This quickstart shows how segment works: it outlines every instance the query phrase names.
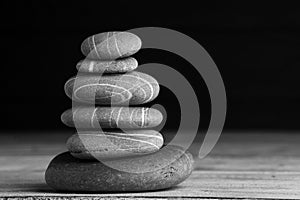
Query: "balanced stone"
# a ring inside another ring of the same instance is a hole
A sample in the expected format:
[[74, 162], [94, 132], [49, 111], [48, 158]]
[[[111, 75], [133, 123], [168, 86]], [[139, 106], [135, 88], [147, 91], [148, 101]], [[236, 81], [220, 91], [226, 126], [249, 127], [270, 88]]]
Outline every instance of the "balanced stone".
[[188, 178], [192, 171], [193, 167], [193, 158], [191, 154], [187, 152], [183, 152], [183, 149], [179, 147], [169, 145], [154, 153], [142, 156], [131, 157], [108, 161], [106, 162], [94, 160], [83, 160], [75, 158], [67, 152], [57, 156], [51, 161], [45, 174], [45, 178], [48, 185], [54, 189], [60, 191], [85, 192], [107, 192], [142, 191], [156, 190], [169, 188], [178, 184]]
[[84, 55], [91, 59], [106, 60], [111, 60], [132, 55], [138, 51], [141, 47], [141, 41], [139, 37], [134, 34], [127, 32], [105, 32], [107, 33], [102, 33], [91, 36], [84, 40], [81, 46], [81, 50]]
[[77, 68], [79, 72], [98, 73], [123, 73], [127, 72], [132, 71], [138, 67], [138, 63], [136, 59], [132, 57], [127, 58], [119, 60], [105, 61], [94, 60], [86, 59], [79, 62], [76, 67]]
[[124, 132], [113, 132], [91, 131], [86, 131], [75, 134], [70, 137], [67, 142], [67, 147], [70, 153], [75, 157], [83, 159], [110, 159], [123, 157], [130, 156], [147, 154], [158, 151], [162, 147], [163, 143], [163, 139], [162, 135], [158, 132], [153, 130], [132, 130]]
[[101, 75], [97, 75], [93, 74], [89, 75], [85, 75], [74, 77], [68, 80], [65, 85], [65, 91], [68, 96], [75, 101], [92, 104], [111, 105], [130, 105], [143, 104], [151, 101], [156, 98], [159, 92], [159, 85], [157, 81], [151, 76], [140, 72], [133, 71], [125, 74]]
[[73, 109], [66, 110], [61, 116], [62, 122], [68, 126], [72, 127], [88, 129], [101, 128], [122, 128], [126, 129], [131, 128], [131, 129], [138, 128], [149, 128], [154, 127], [159, 125], [163, 119], [163, 117], [160, 111], [153, 108], [135, 107], [78, 107]]

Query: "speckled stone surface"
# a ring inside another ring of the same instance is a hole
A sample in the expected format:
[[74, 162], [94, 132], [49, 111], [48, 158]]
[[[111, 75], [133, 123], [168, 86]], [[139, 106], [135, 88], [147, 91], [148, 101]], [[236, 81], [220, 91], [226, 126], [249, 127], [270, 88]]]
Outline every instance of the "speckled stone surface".
[[163, 136], [159, 132], [152, 130], [128, 130], [125, 132], [113, 132], [91, 131], [84, 131], [74, 135], [69, 138], [66, 145], [70, 153], [75, 157], [83, 159], [108, 159], [124, 157], [132, 156], [141, 155], [152, 153], [158, 151], [162, 147], [163, 143]]
[[157, 97], [159, 92], [159, 85], [157, 81], [152, 76], [139, 72], [134, 71], [125, 74], [105, 75], [90, 75], [80, 76], [74, 77], [68, 80], [65, 85], [65, 91], [67, 95], [75, 101], [87, 103], [91, 104], [110, 105], [132, 105], [143, 104], [151, 101]]
[[73, 127], [85, 129], [111, 128], [125, 128], [123, 129], [149, 128], [157, 126], [162, 122], [163, 118], [162, 113], [158, 110], [153, 108], [137, 107], [81, 107], [83, 106], [67, 110], [61, 115], [61, 119], [63, 123], [70, 127]]
[[104, 32], [106, 33], [101, 33], [91, 36], [87, 38], [82, 42], [81, 49], [82, 52], [87, 58], [101, 60], [113, 60], [118, 58], [125, 57], [132, 55], [138, 51], [141, 47], [142, 43], [140, 38], [133, 33], [125, 32]]
[[[167, 146], [155, 153], [143, 156], [113, 160], [109, 161], [106, 165], [99, 161], [83, 160], [75, 158], [68, 153], [63, 153], [57, 156], [51, 161], [45, 174], [45, 178], [48, 185], [52, 188], [59, 191], [86, 192], [114, 192], [137, 191], [148, 191], [169, 188], [178, 184], [185, 180], [191, 174], [193, 167], [193, 159], [191, 153], [184, 153], [181, 147], [174, 146]], [[117, 166], [118, 170], [114, 167], [109, 166]]]
[[119, 60], [103, 61], [86, 59], [81, 61], [76, 65], [76, 67], [79, 72], [92, 73], [123, 73], [127, 72], [132, 71], [138, 67], [138, 63], [136, 59], [132, 57], [131, 57]]

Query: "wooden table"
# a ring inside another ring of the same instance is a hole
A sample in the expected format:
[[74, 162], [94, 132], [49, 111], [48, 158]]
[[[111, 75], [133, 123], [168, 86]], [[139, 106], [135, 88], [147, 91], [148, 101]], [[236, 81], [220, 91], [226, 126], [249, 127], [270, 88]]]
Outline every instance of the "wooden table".
[[140, 199], [147, 198], [191, 198], [214, 199], [262, 199], [266, 198], [283, 199], [300, 199], [300, 134], [294, 133], [257, 133], [244, 134], [236, 133], [233, 134], [223, 133], [218, 143], [209, 156], [201, 160], [197, 160], [195, 170], [188, 180], [176, 187], [168, 190], [154, 192], [132, 193], [98, 194], [81, 194], [59, 193], [54, 192], [45, 184], [44, 177], [44, 173], [47, 166], [51, 159], [58, 153], [66, 150], [64, 143], [71, 133], [56, 133], [40, 134], [36, 133], [12, 134], [6, 134], [0, 133], [0, 198], [6, 198], [53, 199], [104, 199], [108, 198], [119, 199], [135, 198]]

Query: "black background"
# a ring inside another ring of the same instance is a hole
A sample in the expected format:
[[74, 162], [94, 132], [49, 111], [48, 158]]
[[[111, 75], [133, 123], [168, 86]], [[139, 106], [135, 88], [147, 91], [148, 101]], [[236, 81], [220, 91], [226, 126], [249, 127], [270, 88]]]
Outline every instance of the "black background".
[[[11, 2], [1, 4], [1, 47], [2, 51], [1, 82], [1, 130], [5, 131], [12, 130], [18, 131], [33, 130], [61, 130], [69, 129], [60, 122], [60, 116], [63, 111], [71, 107], [71, 101], [65, 96], [63, 87], [66, 80], [77, 73], [75, 66], [78, 61], [85, 58], [80, 51], [81, 42], [87, 37], [97, 33], [109, 31], [123, 31], [134, 28], [152, 26], [168, 28], [179, 31], [191, 37], [200, 43], [208, 52], [216, 63], [223, 78], [227, 92], [228, 108], [225, 130], [296, 130], [300, 128], [299, 118], [300, 108], [299, 102], [300, 96], [299, 88], [300, 48], [300, 17], [299, 6], [290, 2], [281, 3], [269, 2], [261, 3], [250, 1], [229, 2], [229, 1], [192, 4], [186, 1], [181, 3], [160, 1], [156, 2], [152, 1], [92, 1], [67, 2], [63, 1]], [[201, 111], [201, 128], [207, 128], [210, 115], [210, 101], [206, 86], [200, 75], [196, 74], [186, 61], [179, 57], [170, 53], [156, 50], [142, 50], [134, 56], [141, 64], [151, 62], [159, 62], [173, 67], [182, 73], [192, 84], [199, 98]], [[166, 107], [168, 114], [166, 129], [176, 129], [180, 119], [180, 110], [175, 96], [167, 88], [162, 88], [159, 97], [152, 103], [160, 103]]]

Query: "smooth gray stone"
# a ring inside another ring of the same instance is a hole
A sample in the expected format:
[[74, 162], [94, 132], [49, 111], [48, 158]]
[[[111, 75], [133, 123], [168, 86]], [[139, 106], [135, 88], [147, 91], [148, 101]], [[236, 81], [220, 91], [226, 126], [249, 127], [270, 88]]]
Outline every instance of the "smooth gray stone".
[[162, 121], [163, 117], [162, 113], [158, 110], [153, 108], [137, 107], [76, 107], [78, 108], [68, 109], [61, 115], [61, 119], [63, 123], [70, 127], [73, 127], [85, 129], [90, 129], [109, 128], [136, 129], [147, 128], [151, 128], [159, 125]]
[[147, 103], [155, 99], [158, 95], [160, 87], [157, 81], [151, 76], [144, 73], [138, 72], [133, 71], [125, 74], [103, 75], [97, 75], [93, 74], [89, 75], [81, 75], [72, 78], [67, 81], [65, 85], [65, 91], [68, 97], [69, 97], [75, 101], [83, 103], [105, 105], [135, 105]]
[[[163, 189], [172, 187], [182, 182], [189, 177], [193, 169], [193, 157], [189, 152], [184, 153], [182, 148], [175, 146], [167, 146], [155, 153], [143, 156], [113, 160], [106, 165], [99, 161], [83, 160], [75, 158], [68, 153], [63, 153], [57, 156], [51, 161], [45, 174], [45, 178], [48, 185], [52, 188], [58, 191], [85, 192], [114, 192], [147, 191]], [[111, 166], [119, 166], [120, 170], [110, 167]], [[128, 172], [128, 170], [134, 171], [136, 172]], [[170, 161], [174, 161], [172, 163], [168, 164]]]
[[132, 57], [127, 58], [119, 60], [106, 61], [92, 60], [88, 59], [82, 60], [76, 65], [76, 67], [79, 72], [90, 73], [122, 73], [129, 72], [134, 70], [138, 67], [138, 63], [137, 60]]
[[163, 144], [163, 136], [159, 132], [152, 130], [129, 130], [125, 132], [113, 132], [91, 131], [84, 131], [77, 134], [72, 135], [68, 140], [66, 145], [70, 153], [75, 157], [82, 159], [109, 159], [125, 157], [132, 156], [143, 155], [155, 152], [161, 148]]
[[126, 57], [132, 55], [140, 50], [142, 43], [140, 38], [134, 34], [129, 32], [104, 32], [106, 33], [101, 33], [91, 36], [87, 38], [82, 42], [81, 49], [82, 53], [89, 59], [105, 60], [114, 60], [118, 58]]

